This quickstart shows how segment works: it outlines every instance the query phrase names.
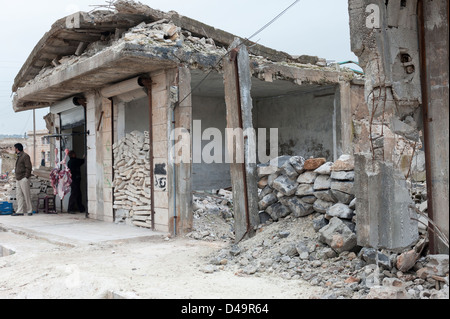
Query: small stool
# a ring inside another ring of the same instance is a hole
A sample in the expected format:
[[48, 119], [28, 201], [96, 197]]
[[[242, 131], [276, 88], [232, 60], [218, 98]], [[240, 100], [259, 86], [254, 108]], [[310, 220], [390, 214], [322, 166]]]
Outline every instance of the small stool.
[[54, 214], [58, 213], [56, 211], [55, 197], [54, 195], [52, 196], [47, 196], [38, 198], [37, 213], [43, 212], [47, 214]]
[[53, 196], [46, 196], [45, 199], [45, 209], [47, 214], [57, 214], [56, 209], [55, 198], [54, 194]]
[[38, 201], [36, 212], [39, 213], [42, 211], [46, 212], [45, 211], [45, 197], [40, 197], [39, 196]]

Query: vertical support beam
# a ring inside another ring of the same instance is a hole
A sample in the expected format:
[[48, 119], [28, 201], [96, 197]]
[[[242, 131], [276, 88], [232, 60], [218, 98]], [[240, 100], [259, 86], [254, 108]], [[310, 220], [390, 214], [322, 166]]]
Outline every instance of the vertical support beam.
[[36, 118], [35, 109], [33, 109], [33, 161], [32, 168], [37, 167], [36, 162], [37, 157], [36, 154]]
[[353, 149], [352, 145], [353, 139], [352, 108], [351, 91], [351, 82], [339, 82], [339, 98], [340, 104], [338, 108], [340, 111], [340, 122], [338, 128], [338, 130], [340, 125], [340, 149], [338, 152], [338, 157], [343, 154], [353, 154]]
[[[177, 218], [176, 231], [176, 235], [182, 235], [192, 231], [193, 227], [192, 198], [192, 141], [190, 138], [189, 143], [189, 149], [183, 149], [175, 154], [176, 161], [174, 174], [175, 190], [174, 197], [171, 198], [174, 203]], [[175, 120], [174, 127], [188, 133], [192, 131], [192, 101], [190, 93], [191, 91], [191, 77], [190, 70], [185, 67], [179, 67], [177, 71], [178, 84], [174, 81], [178, 86], [178, 99], [183, 102], [177, 105], [177, 101], [171, 101], [171, 105], [175, 107], [171, 110], [176, 113], [174, 115]], [[183, 157], [190, 160], [186, 162], [181, 160]], [[190, 154], [183, 154], [184, 150]]]
[[[449, 22], [448, 1], [442, 0], [420, 0], [419, 6], [420, 49], [421, 53], [422, 94], [425, 148], [427, 172], [428, 215], [446, 236], [449, 237], [449, 110]], [[448, 248], [436, 237], [431, 226], [430, 231], [430, 250], [432, 254], [449, 252]]]
[[150, 173], [151, 187], [150, 191], [151, 195], [151, 222], [152, 230], [155, 230], [155, 197], [154, 186], [155, 182], [154, 173], [154, 149], [153, 126], [153, 92], [152, 87], [153, 81], [149, 78], [144, 80], [143, 78], [142, 83], [147, 90], [149, 106], [149, 135], [150, 145], [151, 145], [149, 154], [150, 168]]
[[[234, 210], [235, 218], [235, 241], [238, 242], [254, 235], [254, 226], [257, 226], [259, 222], [258, 199], [256, 171], [256, 140], [255, 135], [250, 133], [253, 129], [252, 113], [251, 82], [251, 76], [248, 52], [245, 46], [241, 45], [237, 38], [229, 48], [233, 50], [231, 54], [231, 59], [224, 59], [224, 76], [225, 94], [227, 113], [227, 129], [242, 129], [244, 134], [240, 136], [241, 140], [236, 142], [227, 140], [228, 154], [238, 153], [233, 159], [230, 168], [233, 191]], [[239, 162], [239, 154], [243, 155], [244, 163]]]

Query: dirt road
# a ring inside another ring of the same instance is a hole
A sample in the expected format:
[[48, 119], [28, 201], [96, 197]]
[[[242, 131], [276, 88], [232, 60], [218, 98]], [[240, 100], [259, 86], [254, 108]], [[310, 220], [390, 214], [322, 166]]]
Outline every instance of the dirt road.
[[108, 298], [112, 292], [127, 298], [164, 299], [308, 299], [314, 295], [321, 295], [321, 288], [311, 286], [303, 280], [286, 280], [276, 275], [264, 274], [249, 276], [238, 274], [229, 269], [219, 270], [213, 273], [203, 272], [211, 255], [221, 249], [226, 244], [219, 242], [205, 242], [182, 238], [166, 240], [162, 238], [144, 242], [87, 245], [82, 247], [68, 247], [52, 244], [45, 241], [9, 232], [0, 232], [0, 244], [5, 252], [7, 247], [15, 250], [15, 254], [0, 258], [0, 298], [7, 299], [23, 298], [56, 299], [97, 299]]

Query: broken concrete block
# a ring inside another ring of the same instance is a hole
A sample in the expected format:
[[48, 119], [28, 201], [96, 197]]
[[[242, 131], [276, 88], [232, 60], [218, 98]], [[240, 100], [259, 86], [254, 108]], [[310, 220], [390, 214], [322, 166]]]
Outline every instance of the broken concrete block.
[[282, 167], [282, 173], [287, 176], [291, 179], [293, 180], [297, 178], [299, 175], [299, 174], [289, 162], [286, 162]]
[[354, 211], [350, 209], [347, 205], [340, 203], [339, 203], [332, 206], [326, 211], [326, 215], [334, 217], [338, 217], [338, 218], [351, 220], [355, 214], [354, 215]]
[[290, 158], [289, 162], [292, 166], [297, 172], [298, 174], [302, 174], [305, 170], [304, 166], [305, 162], [305, 160], [303, 157], [299, 156], [294, 156]]
[[333, 171], [331, 174], [331, 178], [335, 180], [346, 181], [353, 181], [355, 176], [355, 172], [353, 171]]
[[[391, 263], [390, 258], [386, 255], [377, 251], [376, 249], [367, 247], [363, 247], [359, 253], [359, 257], [360, 257], [366, 262], [369, 264], [373, 264], [375, 265], [378, 263], [379, 266], [383, 266], [388, 269], [391, 269], [392, 267]], [[377, 260], [378, 257], [378, 262]]]
[[316, 179], [314, 183], [314, 189], [315, 191], [324, 190], [328, 190], [330, 189], [332, 180], [331, 180], [330, 176], [326, 175], [319, 175]]
[[449, 255], [441, 254], [437, 255], [431, 255], [427, 256], [429, 260], [429, 261], [424, 268], [427, 270], [425, 272], [429, 278], [432, 275], [444, 277], [449, 274]]
[[321, 200], [331, 202], [336, 202], [336, 200], [332, 195], [330, 190], [325, 190], [321, 191], [315, 191], [314, 194], [315, 197]]
[[277, 196], [272, 193], [267, 195], [259, 202], [259, 209], [263, 211], [265, 210], [271, 205], [277, 202], [278, 200]]
[[276, 172], [278, 169], [278, 167], [267, 165], [258, 165], [257, 172], [258, 170], [258, 177], [260, 178], [276, 173]]
[[307, 196], [305, 196], [301, 198], [303, 202], [310, 204], [314, 204], [317, 200], [317, 198], [315, 196], [311, 195]]
[[324, 227], [329, 224], [329, 220], [327, 219], [322, 215], [313, 220], [313, 227], [316, 232], [317, 232]]
[[355, 164], [353, 156], [344, 154], [345, 155], [340, 156], [340, 158], [336, 161], [334, 163], [331, 167], [331, 171], [350, 171], [354, 170], [355, 166]]
[[302, 174], [298, 177], [297, 182], [303, 184], [314, 184], [315, 181], [318, 175], [319, 174], [312, 171], [306, 171], [306, 172]]
[[413, 268], [417, 261], [420, 256], [414, 249], [404, 253], [397, 257], [396, 266], [396, 267], [399, 271], [406, 272]]
[[295, 195], [300, 197], [309, 196], [314, 194], [314, 190], [312, 185], [310, 184], [300, 184], [297, 189]]
[[295, 180], [291, 180], [286, 176], [282, 175], [277, 178], [273, 183], [272, 187], [282, 193], [286, 196], [290, 196], [294, 195], [297, 190], [298, 184]]
[[279, 202], [276, 203], [267, 208], [266, 212], [269, 214], [274, 221], [278, 221], [281, 217], [282, 218], [286, 217], [291, 214], [291, 210], [286, 206]]
[[330, 192], [335, 200], [337, 202], [349, 205], [355, 197], [354, 195], [345, 193], [337, 190], [330, 190]]
[[357, 237], [339, 218], [335, 217], [330, 220], [330, 223], [319, 231], [320, 235], [319, 240], [322, 242], [327, 244], [334, 250], [338, 253], [341, 253], [345, 251], [350, 251], [357, 246]]
[[331, 173], [331, 167], [332, 167], [334, 163], [332, 162], [327, 162], [318, 168], [313, 172], [315, 172], [321, 175], [330, 175]]
[[353, 195], [355, 194], [354, 189], [354, 182], [346, 181], [348, 182], [340, 181], [332, 181], [330, 186], [331, 190], [335, 190], [340, 191], [344, 193]]
[[319, 213], [325, 214], [329, 208], [330, 208], [335, 204], [332, 202], [325, 201], [318, 199], [314, 202], [313, 208], [314, 210], [315, 211]]
[[321, 166], [326, 163], [326, 159], [324, 158], [313, 158], [305, 161], [304, 168], [306, 170], [311, 170], [313, 171], [317, 169]]
[[263, 177], [263, 178], [259, 180], [258, 184], [258, 188], [260, 189], [264, 189], [268, 184], [268, 176], [267, 176]]
[[289, 198], [284, 198], [280, 200], [280, 201], [290, 209], [292, 214], [295, 217], [304, 217], [309, 215], [313, 213], [314, 212], [313, 205], [303, 202], [300, 198], [296, 197], [291, 197]]
[[270, 161], [268, 164], [270, 166], [277, 167], [279, 171], [285, 163], [289, 161], [291, 157], [286, 155], [287, 156], [281, 156], [271, 160]]

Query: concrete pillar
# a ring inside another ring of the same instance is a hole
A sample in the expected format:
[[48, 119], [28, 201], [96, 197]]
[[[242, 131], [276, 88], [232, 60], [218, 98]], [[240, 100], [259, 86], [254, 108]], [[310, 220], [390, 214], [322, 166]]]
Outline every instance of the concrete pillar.
[[170, 120], [169, 116], [170, 112], [169, 103], [169, 82], [168, 75], [166, 70], [161, 70], [150, 74], [152, 82], [152, 90], [151, 95], [152, 103], [152, 118], [153, 140], [150, 142], [153, 148], [153, 167], [149, 167], [154, 173], [153, 185], [154, 189], [155, 230], [165, 232], [171, 232], [171, 221], [174, 218], [169, 209], [169, 197], [170, 187], [169, 182], [170, 178], [168, 170], [169, 146], [170, 146], [169, 139]]
[[[187, 148], [175, 153], [176, 164], [175, 165], [175, 171], [171, 170], [168, 171], [176, 174], [170, 180], [175, 180], [176, 185], [175, 192], [170, 191], [170, 195], [171, 205], [176, 205], [175, 209], [177, 218], [176, 223], [176, 235], [183, 235], [193, 230], [192, 193], [192, 138], [185, 141], [188, 143]], [[185, 67], [180, 67], [176, 70], [178, 79], [178, 100], [175, 100], [175, 97], [171, 95], [171, 108], [176, 105], [175, 112], [175, 127], [182, 130], [187, 133], [192, 132], [192, 101], [190, 93], [191, 91], [191, 77], [190, 70]], [[172, 195], [176, 195], [176, 201]], [[182, 103], [175, 105], [179, 101]], [[186, 162], [180, 159], [188, 160]], [[189, 154], [184, 154], [185, 151]]]
[[404, 163], [410, 164], [415, 148], [420, 149], [421, 145], [419, 138], [421, 112], [420, 67], [417, 22], [417, 0], [400, 1], [368, 0], [349, 0], [350, 25], [352, 50], [359, 58], [360, 65], [365, 70], [365, 99], [369, 112], [360, 123], [359, 133], [367, 135], [361, 138], [358, 144], [357, 160], [354, 165], [359, 177], [355, 179], [355, 187], [358, 191], [357, 199], [359, 203], [357, 210], [358, 244], [376, 248], [397, 249], [413, 244], [418, 237], [417, 223], [413, 223], [411, 218], [416, 218], [409, 207], [411, 203], [405, 177], [402, 173]]
[[[449, 49], [448, 0], [424, 0], [419, 3], [419, 10], [421, 10], [421, 40], [422, 66], [423, 77], [422, 82], [424, 113], [425, 138], [427, 169], [427, 180], [429, 200], [428, 205], [429, 214], [442, 232], [449, 238]], [[448, 254], [449, 250], [435, 234], [430, 231], [430, 241], [432, 253]]]
[[100, 171], [97, 162], [97, 147], [100, 141], [99, 135], [97, 131], [97, 125], [99, 118], [99, 111], [101, 110], [102, 100], [99, 94], [94, 93], [90, 93], [86, 95], [87, 104], [86, 111], [86, 125], [87, 129], [90, 133], [87, 137], [87, 152], [86, 156], [87, 164], [87, 177], [88, 181], [87, 185], [88, 189], [88, 203], [87, 207], [90, 218], [101, 219], [100, 212], [101, 214], [103, 208], [102, 206], [99, 214], [98, 198], [103, 200], [103, 193], [99, 196], [100, 187], [97, 186], [98, 175], [103, 171], [100, 166]]

